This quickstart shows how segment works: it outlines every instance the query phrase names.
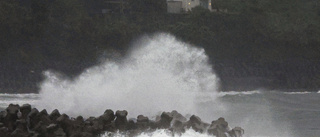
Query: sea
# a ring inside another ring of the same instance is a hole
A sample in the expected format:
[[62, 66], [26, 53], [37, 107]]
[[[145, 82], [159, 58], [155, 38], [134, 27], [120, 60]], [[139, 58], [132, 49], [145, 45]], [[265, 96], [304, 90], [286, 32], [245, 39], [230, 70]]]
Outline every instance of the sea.
[[[58, 109], [61, 113], [65, 113], [72, 117], [81, 116], [86, 117], [102, 115], [106, 109], [119, 110], [128, 110], [128, 118], [135, 118], [141, 114], [153, 119], [164, 111], [169, 112], [176, 110], [187, 118], [192, 115], [196, 115], [200, 117], [202, 121], [209, 123], [221, 117], [225, 118], [231, 128], [237, 127], [241, 127], [245, 130], [244, 137], [320, 137], [320, 91], [299, 91], [295, 90], [289, 91], [259, 89], [251, 91], [232, 91], [224, 92], [219, 90], [220, 84], [220, 79], [215, 73], [204, 50], [182, 41], [169, 34], [163, 33], [151, 35], [142, 37], [130, 46], [132, 48], [127, 55], [120, 59], [106, 58], [101, 58], [101, 63], [86, 69], [78, 77], [68, 77], [68, 75], [53, 71], [47, 71], [43, 72], [45, 79], [39, 84], [39, 91], [35, 94], [8, 94], [4, 91], [0, 91], [0, 110], [4, 109], [10, 104], [17, 104], [21, 105], [27, 103], [40, 110], [45, 109], [50, 113], [53, 109]], [[151, 133], [143, 133], [137, 136], [143, 137], [150, 136], [154, 137], [173, 136], [165, 130], [158, 130]], [[211, 136], [205, 133], [201, 134], [190, 130], [183, 134], [174, 136], [190, 137]], [[121, 133], [115, 133], [114, 136], [126, 136]], [[111, 133], [107, 133], [101, 136], [109, 136]]]
[[[235, 126], [239, 126], [245, 129], [244, 137], [318, 137], [320, 134], [320, 92], [306, 92], [308, 91], [294, 92], [268, 91], [232, 91], [230, 92], [219, 92], [219, 98], [224, 106], [228, 108], [229, 112], [209, 107], [213, 104], [209, 102], [203, 103], [203, 109], [208, 109], [216, 111], [214, 114], [220, 114], [216, 117], [225, 117], [231, 127]], [[40, 97], [39, 94], [0, 94], [0, 110], [4, 110], [10, 103], [22, 105], [27, 103], [33, 106], [38, 106], [35, 104]], [[171, 136], [162, 130], [160, 130], [152, 134], [144, 134], [140, 136]], [[201, 136], [200, 134], [193, 131], [188, 131], [184, 136]], [[212, 121], [205, 121], [210, 123]], [[203, 136], [210, 136], [208, 135], [202, 135]]]

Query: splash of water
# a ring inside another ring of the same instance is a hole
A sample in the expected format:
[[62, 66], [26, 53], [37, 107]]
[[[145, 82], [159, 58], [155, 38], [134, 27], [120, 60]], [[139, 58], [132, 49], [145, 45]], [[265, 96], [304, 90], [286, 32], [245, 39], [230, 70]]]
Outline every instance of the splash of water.
[[97, 66], [88, 69], [76, 78], [71, 80], [65, 78], [60, 74], [49, 71], [45, 72], [46, 80], [41, 84], [40, 97], [37, 107], [52, 110], [57, 108], [62, 112], [74, 116], [78, 115], [87, 116], [96, 116], [101, 115], [104, 110], [110, 108], [116, 110], [126, 109], [134, 117], [140, 114], [149, 115], [154, 115], [160, 111], [166, 111], [177, 110], [182, 113], [186, 113], [197, 114], [197, 104], [205, 97], [209, 100], [215, 100], [218, 80], [212, 69], [208, 63], [208, 59], [203, 49], [193, 47], [186, 43], [180, 41], [171, 35], [162, 33], [149, 37], [143, 37], [140, 41], [136, 43], [133, 49], [128, 56], [120, 61], [107, 61]]
[[[86, 117], [91, 116], [100, 116], [106, 109], [121, 110], [126, 109], [129, 113], [129, 117], [135, 117], [141, 114], [149, 116], [154, 116], [161, 111], [169, 111], [176, 110], [183, 114], [195, 114], [201, 117], [203, 121], [209, 122], [223, 116], [231, 123], [244, 128], [246, 136], [270, 136], [293, 137], [289, 128], [289, 124], [277, 122], [273, 117], [272, 104], [266, 99], [269, 97], [259, 97], [263, 94], [259, 91], [240, 93], [231, 92], [229, 93], [217, 93], [218, 87], [218, 79], [212, 70], [212, 66], [208, 64], [208, 59], [203, 49], [193, 47], [186, 43], [180, 41], [171, 35], [162, 33], [152, 36], [144, 37], [134, 45], [131, 52], [124, 58], [120, 60], [105, 60], [101, 64], [86, 70], [76, 78], [72, 79], [65, 78], [64, 75], [49, 71], [45, 72], [46, 79], [41, 85], [40, 89], [39, 100], [35, 103], [37, 108], [44, 108], [50, 111], [57, 108], [61, 112], [73, 116], [81, 115]], [[139, 136], [171, 136], [165, 131], [159, 130], [149, 135], [145, 132]], [[191, 131], [182, 136], [200, 136], [199, 134]], [[240, 94], [244, 96], [231, 96]]]
[[[191, 129], [187, 129], [185, 133], [179, 134], [175, 134], [168, 130], [163, 129], [159, 129], [153, 132], [143, 132], [137, 135], [137, 137], [214, 137], [211, 135], [207, 135], [209, 134], [203, 133], [204, 134], [195, 131]], [[110, 133], [106, 132], [106, 133], [100, 136], [101, 137], [107, 137], [109, 136], [118, 137], [129, 136], [122, 133], [111, 133], [111, 136]]]

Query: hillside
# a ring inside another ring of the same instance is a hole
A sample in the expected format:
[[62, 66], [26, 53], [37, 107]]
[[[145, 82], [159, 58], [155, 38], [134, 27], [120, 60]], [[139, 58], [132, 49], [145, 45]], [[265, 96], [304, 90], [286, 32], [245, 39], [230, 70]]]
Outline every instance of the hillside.
[[302, 1], [298, 0], [293, 2], [289, 0], [263, 1], [251, 0], [246, 1], [238, 0], [215, 0], [212, 7], [216, 9], [227, 9], [227, 12], [211, 12], [198, 6], [186, 14], [166, 14], [166, 0], [129, 0], [123, 13], [118, 12], [117, 7], [111, 6], [112, 12], [102, 14], [99, 9], [104, 8], [101, 0], [94, 3], [87, 0], [30, 0], [26, 1], [16, 0], [2, 0], [0, 5], [0, 91], [10, 92], [37, 92], [37, 85], [42, 79], [42, 72], [49, 69], [61, 72], [72, 78], [86, 68], [99, 62], [99, 58], [108, 56], [104, 53], [112, 53], [124, 56], [133, 41], [143, 35], [153, 34], [157, 32], [168, 32], [193, 45], [204, 48], [217, 74], [221, 78], [222, 90], [250, 90], [258, 88], [283, 89], [297, 89], [320, 90], [320, 74], [320, 3], [313, 0]]

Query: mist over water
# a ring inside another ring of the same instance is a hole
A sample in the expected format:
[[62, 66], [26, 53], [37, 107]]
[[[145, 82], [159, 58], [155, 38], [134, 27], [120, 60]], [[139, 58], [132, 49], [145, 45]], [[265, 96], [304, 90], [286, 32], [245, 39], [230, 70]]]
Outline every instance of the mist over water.
[[[151, 117], [164, 111], [169, 111], [176, 110], [184, 115], [191, 114], [195, 114], [201, 117], [203, 121], [208, 123], [221, 117], [225, 117], [231, 127], [239, 126], [245, 129], [245, 136], [267, 136], [292, 137], [290, 129], [290, 124], [275, 115], [273, 111], [272, 104], [265, 96], [261, 97], [260, 91], [248, 92], [241, 92], [238, 97], [238, 92], [222, 93], [218, 93], [219, 80], [216, 76], [203, 49], [194, 47], [188, 44], [178, 40], [174, 36], [164, 33], [143, 37], [134, 44], [132, 49], [127, 56], [121, 59], [107, 59], [100, 64], [86, 70], [76, 78], [72, 79], [68, 79], [62, 74], [50, 71], [45, 72], [46, 79], [42, 83], [40, 88], [39, 99], [35, 104], [37, 108], [46, 108], [49, 112], [58, 108], [60, 112], [65, 113], [74, 117], [80, 115], [87, 117], [92, 116], [100, 116], [106, 109], [119, 110], [127, 110], [129, 113], [129, 118], [134, 118], [141, 114]], [[165, 131], [158, 131], [150, 135], [141, 134], [141, 136], [163, 136]], [[199, 136], [198, 133], [189, 130], [184, 136]], [[245, 97], [240, 95], [245, 93]]]
[[208, 59], [203, 49], [196, 48], [180, 41], [170, 35], [162, 33], [149, 37], [143, 37], [140, 41], [136, 42], [132, 51], [123, 59], [115, 61], [109, 60], [97, 66], [88, 69], [76, 78], [71, 80], [65, 78], [60, 74], [49, 71], [45, 72], [46, 80], [41, 84], [39, 107], [51, 110], [56, 108], [63, 112], [71, 115], [96, 116], [101, 115], [105, 109], [121, 110], [123, 109], [128, 110], [129, 114], [134, 117], [140, 114], [149, 115], [154, 115], [162, 111], [168, 111], [177, 110], [182, 113], [197, 114], [197, 103], [206, 97], [206, 100], [215, 100], [218, 80], [212, 69], [212, 66], [208, 64]]

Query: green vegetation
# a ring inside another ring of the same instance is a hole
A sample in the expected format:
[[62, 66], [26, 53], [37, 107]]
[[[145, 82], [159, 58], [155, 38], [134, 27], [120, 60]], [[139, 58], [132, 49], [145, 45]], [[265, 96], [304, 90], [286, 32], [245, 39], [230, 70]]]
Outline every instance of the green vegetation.
[[[85, 59], [93, 62], [101, 52], [107, 50], [115, 50], [121, 53], [125, 53], [128, 45], [135, 38], [141, 35], [157, 32], [169, 32], [177, 36], [183, 40], [205, 48], [207, 53], [216, 60], [236, 60], [260, 62], [281, 62], [292, 58], [317, 60], [320, 59], [320, 13], [319, 2], [313, 0], [303, 1], [277, 0], [273, 1], [261, 0], [217, 0], [213, 2], [213, 8], [221, 10], [226, 8], [229, 12], [213, 12], [197, 7], [188, 14], [181, 14], [175, 15], [166, 13], [166, 0], [129, 0], [125, 6], [126, 12], [122, 13], [119, 12], [103, 14], [99, 13], [91, 13], [90, 7], [95, 6], [92, 1], [80, 0], [31, 0], [27, 2], [23, 2], [16, 0], [4, 0], [0, 2], [0, 18], [1, 58], [4, 59], [8, 56], [15, 54], [18, 61], [31, 62], [54, 60], [71, 62]], [[96, 4], [102, 6], [104, 0], [99, 0]]]
[[[232, 66], [238, 72], [253, 70], [257, 66], [264, 68], [266, 72], [273, 68], [268, 76], [276, 80], [274, 86], [282, 88], [310, 88], [319, 87], [319, 78], [318, 67], [311, 67], [320, 60], [320, 3], [315, 0], [236, 0], [215, 0], [212, 5], [213, 9], [218, 9], [218, 12], [211, 12], [200, 7], [195, 8], [187, 14], [166, 14], [166, 0], [129, 0], [121, 5], [105, 3], [105, 0], [92, 1], [88, 0], [1, 0], [0, 5], [0, 64], [1, 76], [0, 88], [4, 86], [13, 87], [34, 85], [30, 81], [41, 82], [41, 71], [48, 69], [54, 69], [72, 75], [80, 72], [84, 68], [94, 64], [107, 50], [124, 55], [130, 47], [130, 43], [140, 36], [157, 32], [166, 32], [171, 33], [180, 39], [196, 46], [203, 47], [213, 63], [243, 64]], [[293, 69], [307, 64], [310, 69]], [[223, 71], [224, 67], [214, 68], [218, 71]], [[102, 13], [106, 8], [110, 9], [108, 13]], [[278, 68], [279, 64], [285, 64]], [[18, 92], [14, 88], [12, 92]], [[230, 75], [225, 77], [234, 77]], [[14, 82], [19, 84], [10, 84]]]

